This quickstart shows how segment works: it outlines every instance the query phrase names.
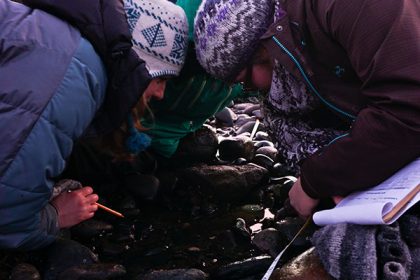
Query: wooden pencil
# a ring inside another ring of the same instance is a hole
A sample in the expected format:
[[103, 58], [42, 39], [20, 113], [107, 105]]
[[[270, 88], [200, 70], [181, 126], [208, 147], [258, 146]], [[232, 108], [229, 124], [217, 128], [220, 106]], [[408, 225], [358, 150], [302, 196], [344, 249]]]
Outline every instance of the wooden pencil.
[[97, 206], [105, 211], [106, 211], [112, 214], [121, 218], [124, 218], [124, 216], [120, 213], [105, 206], [101, 204], [96, 202], [96, 204]]

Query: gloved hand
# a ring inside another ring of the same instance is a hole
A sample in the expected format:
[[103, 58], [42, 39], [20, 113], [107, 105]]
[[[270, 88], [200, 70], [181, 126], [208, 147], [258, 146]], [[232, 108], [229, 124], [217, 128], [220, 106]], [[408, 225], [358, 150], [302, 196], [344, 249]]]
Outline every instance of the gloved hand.
[[65, 191], [56, 196], [50, 203], [56, 208], [58, 215], [58, 223], [60, 228], [67, 228], [75, 225], [85, 220], [92, 218], [99, 207], [95, 204], [98, 200], [98, 195], [94, 194], [92, 187], [85, 187], [72, 191]]

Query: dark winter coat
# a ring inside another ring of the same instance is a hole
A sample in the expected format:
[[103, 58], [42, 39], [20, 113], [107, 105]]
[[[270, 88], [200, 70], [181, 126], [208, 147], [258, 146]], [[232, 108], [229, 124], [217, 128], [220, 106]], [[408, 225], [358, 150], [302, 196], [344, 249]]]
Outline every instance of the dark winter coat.
[[352, 124], [348, 135], [339, 139], [304, 161], [301, 171], [302, 187], [309, 196], [316, 198], [328, 197], [334, 195], [345, 195], [355, 190], [369, 187], [377, 184], [420, 155], [420, 2], [409, 0], [396, 1], [364, 0], [349, 1], [339, 0], [316, 1], [312, 0], [282, 0], [280, 2], [285, 12], [263, 37], [263, 43], [275, 58], [290, 72], [299, 79], [305, 82], [315, 95], [321, 99], [323, 103], [340, 117]]
[[94, 121], [89, 130], [88, 134], [94, 136], [107, 133], [119, 126], [137, 102], [149, 83], [151, 78], [146, 68], [145, 62], [141, 60], [132, 48], [131, 37], [126, 17], [124, 10], [124, 6], [121, 0], [74, 0], [70, 1], [64, 0], [22, 0], [25, 4], [31, 7], [44, 10], [62, 19], [67, 21], [77, 28], [86, 39], [93, 45], [105, 64], [109, 80], [106, 98], [100, 111], [96, 116]]
[[61, 174], [65, 166], [65, 160], [71, 152], [74, 142], [86, 129], [104, 100], [107, 79], [105, 69], [101, 60], [89, 42], [81, 37], [80, 32], [67, 23], [40, 10], [33, 10], [25, 6], [6, 0], [0, 2], [0, 178], [0, 248], [38, 249], [52, 243], [59, 231], [56, 211], [49, 203], [54, 183], [54, 178]]

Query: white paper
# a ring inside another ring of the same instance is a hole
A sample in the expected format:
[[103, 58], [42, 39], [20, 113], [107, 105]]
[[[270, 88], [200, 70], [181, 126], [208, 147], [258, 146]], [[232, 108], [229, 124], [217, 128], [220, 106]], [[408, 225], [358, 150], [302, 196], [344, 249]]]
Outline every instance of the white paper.
[[316, 212], [313, 217], [314, 222], [318, 225], [324, 225], [342, 223], [366, 224], [390, 224], [396, 220], [406, 211], [420, 200], [420, 192], [391, 220], [387, 223], [384, 222], [383, 217], [403, 198], [420, 183], [420, 157], [400, 170], [392, 176], [380, 184], [372, 188], [360, 192], [356, 192], [346, 197], [332, 209]]

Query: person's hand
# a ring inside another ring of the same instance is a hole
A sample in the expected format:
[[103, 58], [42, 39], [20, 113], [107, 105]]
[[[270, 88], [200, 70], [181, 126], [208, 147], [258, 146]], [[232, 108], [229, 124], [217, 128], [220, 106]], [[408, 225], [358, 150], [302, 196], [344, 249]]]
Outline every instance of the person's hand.
[[69, 192], [64, 192], [59, 195], [51, 201], [58, 213], [58, 222], [60, 228], [67, 228], [75, 225], [94, 216], [95, 211], [97, 211], [98, 207], [95, 203], [98, 201], [98, 195], [93, 194], [93, 189], [90, 187], [83, 187], [83, 188]]
[[300, 178], [298, 178], [298, 179], [294, 184], [289, 192], [290, 205], [295, 209], [302, 218], [306, 218], [310, 216], [314, 211], [315, 207], [318, 205], [319, 201], [318, 199], [314, 199], [310, 197], [306, 194], [302, 188], [300, 180]]

